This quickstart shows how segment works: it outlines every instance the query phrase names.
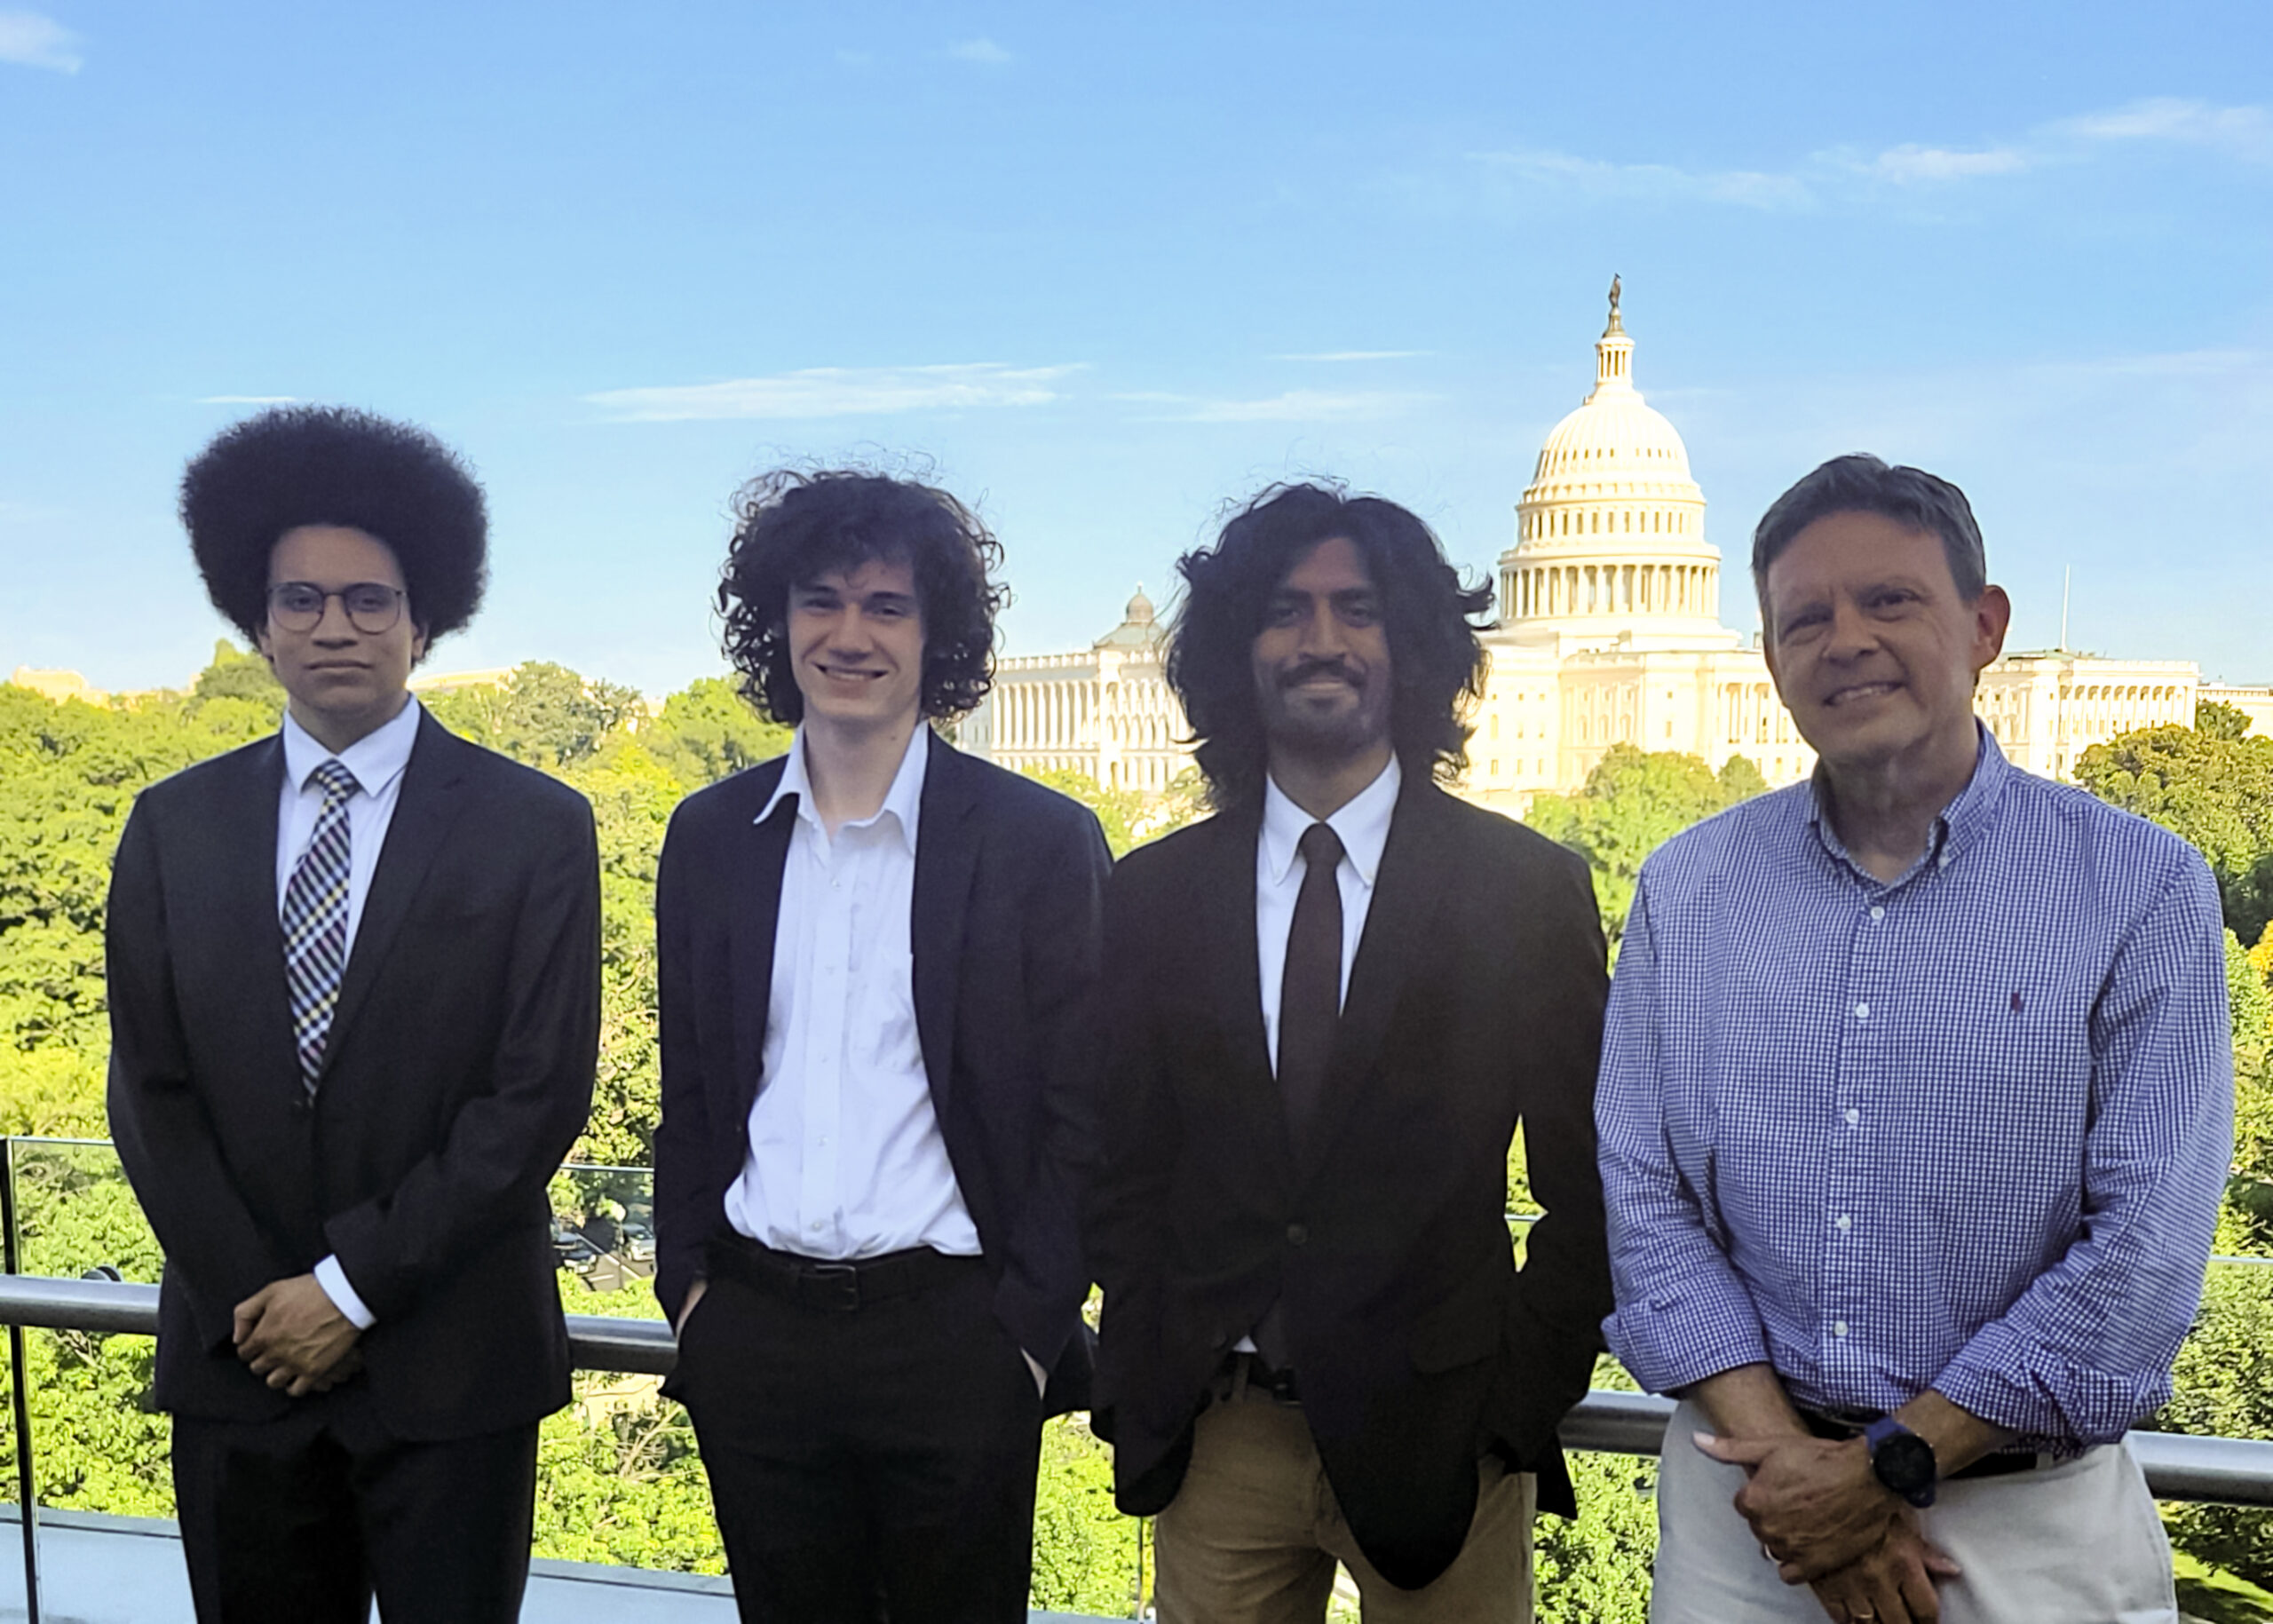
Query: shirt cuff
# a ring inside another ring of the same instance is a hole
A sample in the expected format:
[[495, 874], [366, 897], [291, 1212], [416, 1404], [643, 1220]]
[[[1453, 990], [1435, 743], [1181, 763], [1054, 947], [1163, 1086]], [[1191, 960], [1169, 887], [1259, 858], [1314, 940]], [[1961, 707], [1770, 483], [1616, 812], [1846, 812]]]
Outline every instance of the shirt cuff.
[[369, 1330], [376, 1322], [376, 1318], [349, 1282], [336, 1256], [328, 1256], [315, 1265], [313, 1271], [319, 1285], [338, 1311], [360, 1331]]

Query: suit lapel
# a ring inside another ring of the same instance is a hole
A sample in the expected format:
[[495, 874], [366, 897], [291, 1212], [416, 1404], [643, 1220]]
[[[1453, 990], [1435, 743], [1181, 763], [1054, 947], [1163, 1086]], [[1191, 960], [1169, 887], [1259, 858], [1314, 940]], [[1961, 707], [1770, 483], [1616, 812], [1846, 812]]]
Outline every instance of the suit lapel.
[[1305, 1168], [1314, 1168], [1325, 1148], [1333, 1145], [1373, 1073], [1406, 979], [1422, 960], [1439, 902], [1456, 876], [1444, 824], [1449, 798], [1430, 780], [1410, 774], [1398, 797], [1351, 974], [1316, 1125], [1306, 1147]]
[[1213, 850], [1207, 854], [1199, 884], [1200, 962], [1215, 998], [1232, 1065], [1225, 1085], [1231, 1104], [1245, 1119], [1253, 1143], [1266, 1149], [1279, 1169], [1293, 1167], [1293, 1145], [1283, 1100], [1271, 1064], [1262, 1006], [1256, 911], [1256, 846], [1260, 827], [1260, 808], [1219, 813]]
[[356, 931], [318, 1079], [319, 1085], [345, 1046], [342, 1041], [375, 985], [390, 948], [463, 806], [461, 790], [468, 747], [424, 712]]
[[[796, 815], [786, 802], [762, 822], [752, 822], [736, 830], [736, 860], [733, 863], [733, 897], [729, 911], [730, 960], [734, 1032], [736, 1103], [735, 1121], [746, 1120], [762, 1081], [764, 1047], [771, 1002], [771, 985], [786, 861]], [[753, 772], [751, 818], [777, 788], [787, 764], [787, 757]]]
[[239, 769], [218, 779], [211, 828], [210, 903], [216, 911], [211, 936], [249, 974], [245, 984], [260, 1005], [260, 1022], [280, 1062], [297, 1077], [298, 1070], [286, 976], [276, 870], [279, 812], [284, 767], [280, 735], [247, 749], [235, 764]]
[[953, 1081], [954, 1023], [969, 902], [977, 867], [980, 834], [975, 817], [976, 796], [969, 765], [960, 753], [935, 736], [927, 742], [928, 756], [920, 804], [911, 924], [914, 1002], [920, 1044], [935, 1110], [944, 1114]]

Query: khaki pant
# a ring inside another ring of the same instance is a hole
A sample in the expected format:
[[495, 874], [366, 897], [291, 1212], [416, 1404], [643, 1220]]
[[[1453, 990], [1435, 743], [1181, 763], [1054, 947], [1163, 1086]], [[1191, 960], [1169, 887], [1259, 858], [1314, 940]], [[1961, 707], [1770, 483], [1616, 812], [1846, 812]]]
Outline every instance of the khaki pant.
[[[1924, 1537], [1959, 1562], [1964, 1575], [1936, 1585], [1943, 1624], [2177, 1624], [2172, 1562], [2154, 1503], [2134, 1458], [2121, 1445], [2108, 1445], [2071, 1461], [2030, 1472], [1942, 1484], [1935, 1505], [1920, 1515]], [[1654, 1572], [1651, 1624], [1828, 1624], [1828, 1615], [1808, 1586], [1786, 1586], [1731, 1501], [1744, 1483], [1744, 1469], [1714, 1461], [1694, 1449], [1692, 1434], [1710, 1428], [1700, 1409], [1684, 1401], [1667, 1429], [1658, 1489], [1660, 1540]]]
[[1198, 1419], [1191, 1465], [1175, 1500], [1156, 1519], [1157, 1601], [1159, 1624], [1318, 1624], [1325, 1618], [1338, 1562], [1349, 1568], [1358, 1587], [1365, 1624], [1530, 1624], [1533, 1615], [1531, 1534], [1536, 1483], [1531, 1473], [1507, 1474], [1494, 1458], [1481, 1462], [1478, 1506], [1466, 1543], [1451, 1569], [1421, 1591], [1402, 1590], [1382, 1578], [1357, 1547], [1328, 1485], [1303, 1412], [1257, 1393], [1214, 1404]]

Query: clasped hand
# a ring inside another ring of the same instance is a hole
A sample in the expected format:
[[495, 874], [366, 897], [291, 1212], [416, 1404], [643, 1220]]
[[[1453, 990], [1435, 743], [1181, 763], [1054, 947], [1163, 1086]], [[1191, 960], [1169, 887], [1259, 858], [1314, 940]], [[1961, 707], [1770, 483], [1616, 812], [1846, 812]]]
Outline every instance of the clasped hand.
[[1884, 1488], [1871, 1471], [1866, 1448], [1857, 1440], [1836, 1442], [1807, 1437], [1720, 1438], [1699, 1432], [1695, 1446], [1710, 1458], [1745, 1468], [1748, 1478], [1733, 1502], [1786, 1584], [1808, 1583], [1837, 1624], [1926, 1624], [1940, 1616], [1933, 1580], [1958, 1575], [1957, 1564], [1924, 1541], [1907, 1506]]
[[359, 1329], [337, 1310], [312, 1272], [270, 1283], [234, 1307], [232, 1337], [239, 1358], [272, 1387], [295, 1398], [326, 1390], [360, 1370]]

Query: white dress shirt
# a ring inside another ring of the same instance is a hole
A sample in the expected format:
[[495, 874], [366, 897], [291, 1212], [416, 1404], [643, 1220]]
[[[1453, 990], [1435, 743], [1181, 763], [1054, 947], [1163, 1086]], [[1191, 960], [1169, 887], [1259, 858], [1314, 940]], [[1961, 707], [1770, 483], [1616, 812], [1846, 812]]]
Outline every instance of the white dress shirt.
[[[276, 860], [276, 888], [280, 922], [290, 877], [309, 848], [324, 800], [323, 789], [311, 781], [318, 768], [335, 757], [354, 776], [359, 788], [346, 801], [350, 845], [346, 959], [351, 959], [364, 907], [419, 727], [421, 708], [414, 698], [404, 704], [397, 716], [334, 757], [287, 712], [281, 730], [285, 767], [280, 791]], [[352, 1287], [335, 1256], [327, 1256], [313, 1271], [320, 1285], [340, 1312], [360, 1329], [368, 1330], [376, 1319]]]
[[[1262, 1010], [1272, 1069], [1277, 1071], [1280, 1005], [1288, 937], [1307, 863], [1301, 859], [1298, 842], [1316, 820], [1298, 806], [1266, 775], [1263, 812], [1256, 853], [1256, 923]], [[1340, 994], [1345, 1002], [1352, 967], [1361, 939], [1401, 780], [1401, 769], [1394, 755], [1375, 780], [1325, 820], [1342, 844], [1343, 856], [1335, 871], [1342, 917]], [[1252, 1336], [1242, 1336], [1234, 1346], [1239, 1351], [1257, 1351]]]
[[[1300, 838], [1317, 820], [1299, 807], [1266, 777], [1263, 820], [1256, 851], [1256, 924], [1263, 1015], [1274, 1074], [1277, 1067], [1279, 1013], [1287, 947], [1306, 864], [1300, 860]], [[1395, 755], [1374, 781], [1324, 821], [1334, 830], [1344, 851], [1336, 873], [1342, 915], [1340, 995], [1346, 1001], [1351, 970], [1363, 932], [1402, 777]]]
[[785, 863], [776, 927], [760, 1089], [750, 1109], [746, 1166], [725, 1197], [725, 1215], [737, 1231], [772, 1248], [829, 1261], [867, 1257], [925, 1245], [948, 1255], [978, 1256], [981, 1247], [941, 1137], [917, 1031], [913, 989], [911, 921], [922, 787], [928, 760], [928, 726], [919, 723], [880, 810], [829, 835], [814, 806], [800, 728], [776, 789], [755, 820], [760, 823], [793, 797], [795, 819]]

